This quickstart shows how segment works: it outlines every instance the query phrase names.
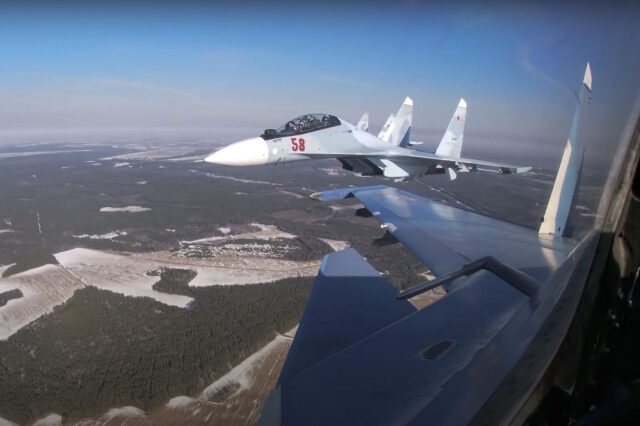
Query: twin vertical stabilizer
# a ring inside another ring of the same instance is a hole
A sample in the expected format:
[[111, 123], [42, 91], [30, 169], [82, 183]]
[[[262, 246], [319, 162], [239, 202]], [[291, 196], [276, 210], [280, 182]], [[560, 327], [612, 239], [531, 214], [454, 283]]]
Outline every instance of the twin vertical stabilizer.
[[587, 64], [578, 98], [578, 104], [575, 111], [570, 132], [549, 201], [542, 222], [539, 232], [541, 234], [551, 234], [566, 237], [569, 216], [573, 206], [577, 190], [584, 154], [584, 148], [579, 137], [579, 129], [582, 110], [590, 101], [592, 86], [592, 77], [589, 62]]
[[462, 97], [451, 119], [443, 137], [435, 152], [438, 155], [446, 157], [452, 157], [457, 158], [461, 157], [461, 153], [463, 140], [467, 109], [467, 103]]
[[411, 98], [407, 97], [395, 116], [391, 114], [378, 136], [381, 139], [393, 145], [403, 147], [409, 146], [412, 120], [413, 106], [413, 102]]

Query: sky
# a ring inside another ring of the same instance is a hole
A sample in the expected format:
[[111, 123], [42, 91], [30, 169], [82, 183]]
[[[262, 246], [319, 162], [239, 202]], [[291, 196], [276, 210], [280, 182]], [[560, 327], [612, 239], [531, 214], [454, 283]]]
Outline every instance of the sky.
[[355, 123], [364, 111], [370, 112], [372, 129], [376, 131], [407, 95], [415, 99], [414, 138], [436, 145], [460, 97], [464, 97], [469, 105], [464, 148], [475, 153], [484, 149], [544, 153], [558, 158], [565, 142], [586, 61], [590, 61], [594, 76], [592, 105], [585, 121], [592, 154], [612, 154], [640, 89], [640, 30], [636, 24], [640, 8], [632, 2], [596, 6], [583, 2], [560, 6], [552, 2], [514, 2], [476, 6], [459, 3], [385, 2], [311, 2], [307, 3], [263, 2], [202, 3], [188, 2], [109, 2], [97, 7], [88, 2], [31, 3], [27, 6], [0, 5], [0, 136], [4, 141], [25, 133], [60, 134], [67, 132], [170, 132], [176, 134], [199, 130], [215, 139], [250, 136], [306, 112], [328, 112]]

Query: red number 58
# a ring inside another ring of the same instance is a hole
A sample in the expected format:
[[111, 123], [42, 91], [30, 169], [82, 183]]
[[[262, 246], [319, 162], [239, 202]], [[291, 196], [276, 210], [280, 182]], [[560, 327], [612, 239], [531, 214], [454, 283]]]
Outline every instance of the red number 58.
[[292, 136], [291, 141], [291, 147], [292, 151], [296, 152], [297, 151], [305, 151], [305, 140], [302, 138], [293, 138]]

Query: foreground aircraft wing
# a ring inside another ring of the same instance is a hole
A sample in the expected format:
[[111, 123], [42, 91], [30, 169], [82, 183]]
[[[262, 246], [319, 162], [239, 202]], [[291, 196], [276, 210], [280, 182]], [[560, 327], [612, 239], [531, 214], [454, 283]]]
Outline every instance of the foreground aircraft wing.
[[[582, 293], [600, 233], [594, 229], [581, 240], [566, 238], [555, 230], [564, 229], [568, 218], [560, 213], [575, 194], [577, 181], [571, 178], [581, 167], [581, 151], [576, 137], [580, 107], [589, 98], [583, 87], [568, 144], [556, 181], [563, 191], [553, 191], [546, 216], [553, 217], [554, 227], [548, 231], [545, 226], [538, 231], [463, 210], [394, 188], [383, 186], [338, 189], [314, 194], [314, 198], [326, 201], [357, 197], [389, 233], [413, 252], [437, 275], [435, 279], [399, 293], [353, 249], [336, 252], [324, 258], [276, 388], [266, 402], [259, 425], [414, 425], [507, 424], [542, 377], [567, 332]], [[417, 310], [405, 300], [417, 294], [444, 284], [450, 292], [432, 305]]]
[[439, 275], [455, 271], [470, 262], [486, 256], [491, 256], [521, 270], [535, 278], [543, 278], [566, 253], [571, 245], [563, 240], [544, 235], [540, 235], [534, 230], [479, 214], [445, 205], [439, 202], [395, 188], [384, 186], [337, 189], [314, 194], [314, 198], [326, 201], [356, 197], [393, 237], [407, 246], [434, 274]]

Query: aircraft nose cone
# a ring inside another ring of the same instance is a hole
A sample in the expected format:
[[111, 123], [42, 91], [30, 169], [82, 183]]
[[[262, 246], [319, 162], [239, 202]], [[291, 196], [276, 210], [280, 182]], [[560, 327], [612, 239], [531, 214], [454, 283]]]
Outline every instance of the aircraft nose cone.
[[259, 165], [266, 164], [268, 160], [268, 147], [266, 141], [259, 137], [253, 138], [234, 143], [217, 151], [205, 158], [206, 162], [223, 165], [240, 166]]

